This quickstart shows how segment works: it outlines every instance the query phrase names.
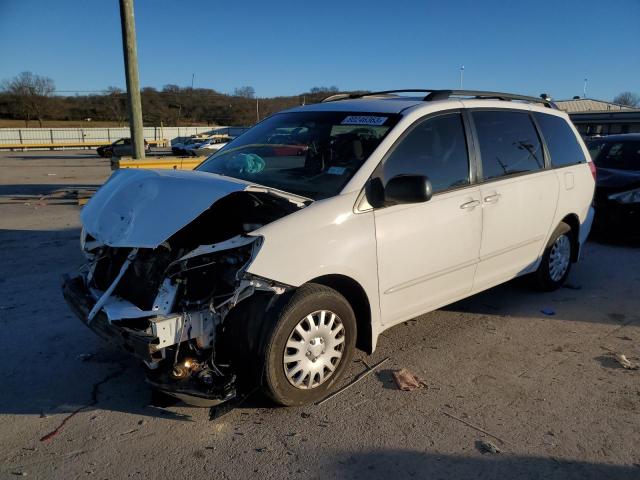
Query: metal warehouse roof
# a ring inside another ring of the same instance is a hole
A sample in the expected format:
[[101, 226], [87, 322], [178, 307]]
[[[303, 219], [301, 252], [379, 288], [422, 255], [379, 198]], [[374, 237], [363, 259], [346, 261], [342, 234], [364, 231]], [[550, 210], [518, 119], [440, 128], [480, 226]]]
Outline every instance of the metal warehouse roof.
[[606, 112], [610, 111], [633, 110], [629, 107], [615, 103], [593, 99], [585, 98], [583, 99], [559, 100], [554, 102], [558, 107], [558, 108], [568, 113], [591, 112]]

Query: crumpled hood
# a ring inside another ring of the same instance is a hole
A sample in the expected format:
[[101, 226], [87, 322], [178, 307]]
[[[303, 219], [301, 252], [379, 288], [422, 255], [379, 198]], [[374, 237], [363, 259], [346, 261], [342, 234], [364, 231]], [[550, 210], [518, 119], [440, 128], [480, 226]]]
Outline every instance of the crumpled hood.
[[240, 180], [224, 177], [209, 173], [196, 171], [129, 169], [120, 169], [115, 172], [90, 200], [81, 212], [81, 221], [87, 233], [102, 243], [112, 247], [126, 247], [155, 248], [176, 232], [191, 222], [215, 202], [231, 193], [247, 189], [251, 185]]

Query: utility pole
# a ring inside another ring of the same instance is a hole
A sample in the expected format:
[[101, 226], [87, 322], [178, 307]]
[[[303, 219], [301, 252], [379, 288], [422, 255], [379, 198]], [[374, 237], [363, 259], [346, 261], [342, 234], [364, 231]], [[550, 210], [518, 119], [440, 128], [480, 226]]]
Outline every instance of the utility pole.
[[144, 146], [144, 138], [138, 68], [135, 26], [133, 4], [133, 0], [119, 0], [120, 10], [122, 36], [127, 92], [129, 119], [133, 153], [133, 159], [144, 159], [145, 155]]
[[459, 86], [459, 87], [462, 91], [463, 85], [463, 80], [464, 66], [463, 64], [460, 68]]
[[256, 123], [259, 123], [259, 101], [257, 97], [256, 100], [256, 116], [257, 120]]

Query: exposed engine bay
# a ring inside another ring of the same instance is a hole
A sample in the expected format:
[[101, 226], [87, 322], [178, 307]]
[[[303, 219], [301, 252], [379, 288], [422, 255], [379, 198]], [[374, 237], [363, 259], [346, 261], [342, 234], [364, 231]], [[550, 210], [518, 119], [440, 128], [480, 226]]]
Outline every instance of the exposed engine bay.
[[[84, 323], [101, 336], [118, 344], [141, 359], [146, 366], [149, 382], [156, 388], [193, 404], [212, 405], [236, 396], [237, 375], [241, 368], [235, 346], [231, 345], [230, 338], [239, 334], [227, 321], [237, 322], [238, 329], [244, 320], [230, 319], [230, 312], [249, 297], [265, 299], [264, 305], [286, 292], [291, 287], [248, 274], [247, 269], [262, 246], [262, 236], [249, 234], [264, 225], [303, 208], [305, 203], [285, 196], [240, 185], [236, 191], [222, 195], [203, 211], [153, 248], [133, 245], [123, 247], [117, 239], [132, 234], [131, 226], [136, 222], [135, 208], [123, 206], [129, 216], [119, 215], [129, 230], [121, 230], [120, 237], [96, 234], [96, 227], [82, 229], [81, 246], [88, 261], [79, 276], [65, 279], [63, 290], [67, 302]], [[148, 189], [148, 181], [156, 182], [158, 178], [148, 171], [140, 174], [133, 173], [123, 176], [135, 178], [140, 189]], [[112, 202], [119, 189], [116, 184], [115, 193], [92, 200], [94, 210], [91, 214], [93, 219], [101, 212], [97, 209], [106, 202]]]

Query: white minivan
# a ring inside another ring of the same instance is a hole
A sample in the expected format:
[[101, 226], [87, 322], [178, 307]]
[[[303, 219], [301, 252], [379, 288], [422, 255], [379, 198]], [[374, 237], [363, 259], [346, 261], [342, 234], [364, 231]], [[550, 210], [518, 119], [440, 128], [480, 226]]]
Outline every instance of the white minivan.
[[381, 332], [394, 325], [522, 275], [529, 275], [543, 291], [561, 287], [591, 228], [595, 171], [587, 150], [570, 120], [547, 99], [493, 92], [438, 90], [410, 90], [334, 96], [325, 101], [272, 115], [209, 157], [193, 171], [118, 169], [82, 210], [81, 246], [88, 260], [80, 276], [65, 278], [63, 290], [67, 302], [84, 323], [101, 336], [121, 346], [145, 362], [148, 382], [155, 388], [193, 404], [212, 406], [260, 386], [274, 401], [285, 406], [315, 402], [326, 396], [342, 378], [356, 347], [372, 353]]

